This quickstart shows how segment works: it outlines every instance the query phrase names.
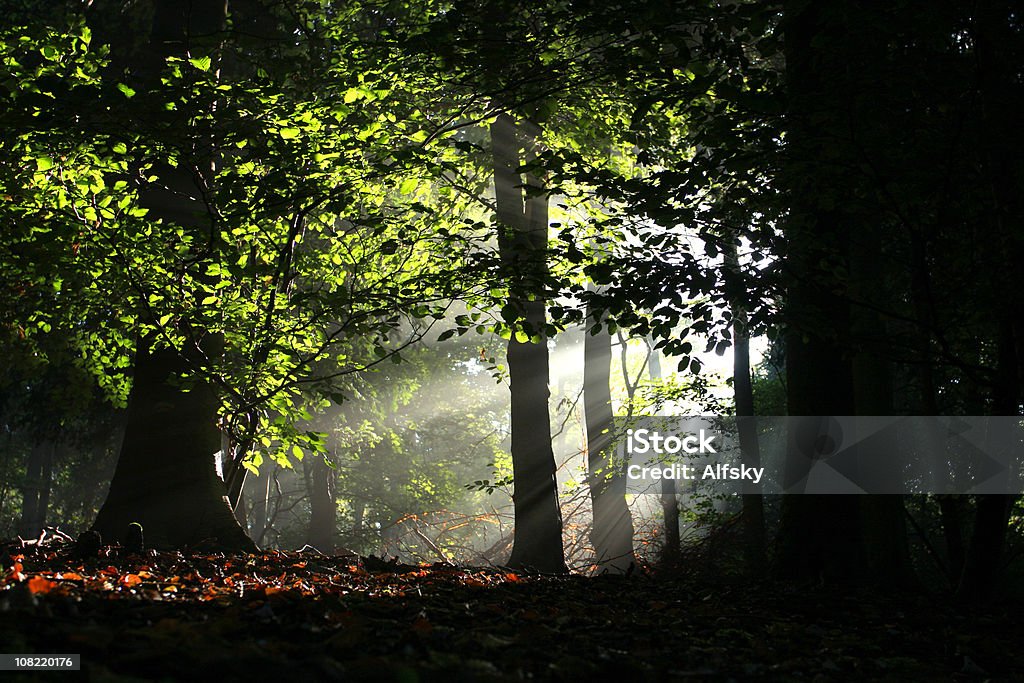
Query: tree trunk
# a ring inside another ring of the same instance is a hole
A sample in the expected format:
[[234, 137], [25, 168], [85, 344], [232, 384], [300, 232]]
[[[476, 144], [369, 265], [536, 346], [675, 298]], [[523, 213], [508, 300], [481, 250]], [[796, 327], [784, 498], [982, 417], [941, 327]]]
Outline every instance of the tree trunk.
[[507, 356], [511, 395], [511, 431], [514, 489], [515, 540], [509, 562], [511, 566], [549, 572], [566, 572], [562, 542], [562, 524], [557, 494], [556, 469], [552, 448], [549, 412], [549, 363], [544, 327], [546, 320], [546, 300], [539, 295], [546, 275], [547, 196], [524, 196], [522, 180], [516, 170], [520, 165], [520, 150], [524, 145], [517, 125], [509, 115], [501, 114], [491, 127], [494, 162], [494, 178], [501, 259], [510, 274], [515, 273], [510, 289], [509, 306], [523, 316], [536, 338], [519, 342], [514, 334], [508, 344]]
[[325, 461], [323, 457], [315, 457], [312, 463], [312, 487], [310, 493], [310, 503], [311, 513], [308, 543], [322, 552], [329, 555], [334, 553], [336, 549], [336, 521], [337, 507], [334, 495], [334, 471]]
[[216, 425], [218, 400], [210, 385], [200, 381], [188, 391], [176, 384], [175, 379], [189, 369], [179, 353], [170, 349], [150, 350], [144, 342], [137, 354], [123, 444], [108, 496], [93, 526], [107, 541], [122, 540], [129, 524], [139, 522], [143, 527], [147, 544], [160, 549], [204, 544], [230, 550], [251, 550], [256, 548], [239, 525], [226, 498], [224, 485], [216, 473], [215, 453], [219, 447], [220, 435]]
[[[1020, 283], [1024, 277], [1024, 240], [1021, 236], [1022, 207], [1018, 180], [1020, 176], [1019, 148], [1022, 140], [1015, 102], [1020, 103], [1022, 91], [1013, 47], [1019, 44], [1013, 24], [1017, 22], [1017, 3], [993, 1], [979, 4], [973, 23], [973, 37], [976, 44], [978, 89], [980, 93], [983, 134], [982, 155], [985, 176], [992, 201], [989, 211], [990, 246], [1000, 259], [998, 295], [1005, 298], [998, 307], [997, 378], [993, 391], [993, 415], [1014, 416], [1020, 415], [1024, 366], [1024, 296], [1020, 291]], [[976, 497], [976, 511], [973, 529], [956, 598], [965, 601], [976, 601], [990, 598], [998, 581], [1008, 521], [1017, 497], [1012, 495], [981, 495]]]
[[[782, 179], [788, 193], [791, 210], [786, 227], [787, 250], [786, 263], [790, 278], [786, 306], [789, 329], [786, 338], [787, 403], [789, 416], [853, 415], [852, 369], [843, 344], [849, 333], [849, 305], [830, 276], [846, 261], [848, 236], [844, 218], [834, 207], [841, 199], [843, 186], [815, 163], [834, 142], [829, 136], [830, 126], [843, 127], [834, 119], [842, 113], [830, 78], [840, 59], [832, 31], [838, 30], [834, 23], [827, 28], [825, 3], [793, 1], [785, 4], [786, 24], [785, 45], [789, 103], [787, 143], [792, 164]], [[862, 547], [860, 502], [857, 496], [831, 496], [796, 494], [782, 497], [776, 572], [783, 578], [801, 580], [860, 581], [867, 574]], [[805, 474], [808, 461], [801, 457], [792, 434], [785, 474], [786, 486], [797, 484]], [[822, 264], [837, 264], [835, 269], [823, 270]], [[834, 17], [843, 14], [840, 8], [831, 11]]]
[[[852, 355], [852, 366], [855, 415], [890, 415], [893, 411], [893, 384], [890, 370], [893, 353], [890, 334], [885, 321], [878, 311], [891, 309], [894, 303], [889, 293], [891, 288], [883, 286], [887, 276], [885, 265], [876, 248], [885, 238], [877, 222], [865, 219], [850, 242], [849, 253], [850, 292], [854, 304], [850, 307], [851, 335], [856, 341], [856, 349]], [[861, 501], [866, 558], [870, 580], [877, 586], [891, 590], [903, 590], [915, 587], [917, 583], [912, 567], [906, 524], [906, 512], [902, 493], [863, 496]]]
[[1007, 526], [1016, 496], [991, 494], [977, 496], [974, 527], [965, 560], [963, 572], [956, 593], [957, 600], [967, 602], [977, 602], [991, 597], [1000, 575], [1002, 555]]
[[45, 525], [52, 475], [52, 464], [55, 446], [53, 442], [47, 440], [36, 443], [30, 452], [26, 468], [26, 476], [22, 491], [22, 509], [18, 529], [19, 536], [26, 539], [38, 537]]
[[[130, 523], [141, 522], [147, 543], [156, 547], [192, 546], [201, 543], [229, 550], [255, 550], [255, 546], [236, 521], [217, 472], [214, 455], [221, 445], [217, 422], [218, 400], [212, 386], [199, 378], [188, 391], [177, 382], [181, 376], [194, 376], [197, 366], [222, 353], [222, 342], [217, 335], [206, 335], [181, 323], [186, 339], [200, 349], [187, 355], [185, 351], [152, 347], [152, 339], [140, 339], [136, 354], [134, 376], [123, 443], [108, 496], [93, 526], [107, 540], [122, 539]], [[165, 0], [156, 3], [151, 34], [137, 71], [141, 90], [155, 83], [166, 56], [186, 57], [190, 50], [203, 49], [210, 55], [216, 46], [209, 42], [222, 31], [226, 15], [226, 2], [196, 3]], [[183, 150], [195, 157], [191, 165], [182, 159], [177, 167], [162, 166], [159, 185], [145, 188], [141, 200], [152, 218], [210, 236], [211, 244], [217, 228], [205, 208], [194, 197], [201, 196], [196, 177], [210, 170], [201, 166], [214, 163], [209, 150], [197, 149], [195, 140], [183, 143]]]
[[[633, 525], [630, 511], [625, 499], [626, 489], [625, 462], [617, 462], [612, 444], [613, 418], [610, 389], [611, 337], [604, 329], [594, 334], [587, 330], [584, 344], [584, 376], [583, 393], [588, 459], [588, 484], [590, 489], [593, 512], [591, 538], [596, 554], [598, 573], [626, 574], [636, 565], [633, 550]], [[599, 323], [592, 315], [588, 315], [588, 320]]]
[[[972, 602], [990, 598], [1000, 577], [1003, 551], [1008, 523], [1016, 499], [1016, 495], [976, 495], [976, 510], [973, 529], [956, 595], [959, 600]], [[1009, 416], [1018, 414], [1021, 390], [1017, 366], [1016, 341], [1011, 320], [1004, 320], [1001, 325], [998, 347], [998, 380], [994, 390], [993, 411], [996, 415]], [[998, 443], [1011, 438], [993, 424], [988, 438]]]
[[[664, 542], [659, 560], [663, 565], [671, 567], [677, 564], [681, 558], [681, 542], [679, 516], [680, 511], [675, 479], [663, 478], [661, 482], [660, 503], [663, 515], [664, 535]], [[648, 338], [647, 342], [650, 352], [648, 363], [648, 370], [650, 379], [656, 382], [662, 380], [663, 374], [659, 352]]]
[[[747, 293], [738, 259], [738, 247], [732, 235], [726, 237], [724, 261], [727, 272], [735, 281], [730, 298], [733, 338], [733, 384], [738, 433], [742, 464], [759, 468], [761, 459], [756, 426], [750, 364], [748, 321], [746, 306]], [[745, 560], [747, 571], [752, 575], [762, 574], [766, 559], [764, 507], [759, 485], [745, 480], [742, 501], [742, 524]]]
[[253, 496], [251, 523], [249, 530], [251, 537], [256, 541], [257, 545], [263, 546], [270, 521], [270, 506], [271, 470], [275, 465], [271, 462], [264, 462], [260, 469], [258, 477], [250, 479]]

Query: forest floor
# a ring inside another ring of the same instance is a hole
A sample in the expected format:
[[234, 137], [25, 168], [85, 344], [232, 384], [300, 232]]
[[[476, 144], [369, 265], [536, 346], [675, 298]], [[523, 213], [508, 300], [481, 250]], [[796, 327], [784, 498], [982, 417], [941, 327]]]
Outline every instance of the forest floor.
[[1024, 680], [1022, 604], [1005, 603], [958, 611], [936, 596], [840, 592], [822, 588], [788, 589], [767, 583], [714, 582], [681, 577], [551, 577], [438, 565], [421, 567], [386, 563], [375, 558], [327, 557], [318, 554], [271, 552], [259, 555], [188, 554], [148, 551], [130, 556], [110, 546], [87, 558], [75, 557], [72, 545], [36, 547], [7, 544], [0, 553], [0, 650], [6, 653], [80, 654], [82, 673], [0, 673], [7, 680], [168, 681], [365, 680], [413, 683], [422, 681], [619, 680], [627, 682], [686, 680], [875, 681]]

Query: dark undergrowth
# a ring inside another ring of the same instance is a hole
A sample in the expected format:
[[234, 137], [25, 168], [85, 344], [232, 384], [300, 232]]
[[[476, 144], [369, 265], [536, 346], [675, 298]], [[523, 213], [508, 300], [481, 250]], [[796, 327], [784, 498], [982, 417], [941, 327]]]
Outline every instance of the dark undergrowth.
[[82, 673], [4, 673], [4, 680], [176, 681], [347, 680], [414, 682], [422, 681], [619, 680], [629, 683], [676, 680], [891, 681], [970, 680], [1024, 680], [1019, 601], [998, 602], [979, 608], [956, 608], [934, 595], [882, 593], [822, 586], [796, 587], [735, 579], [696, 578], [684, 571], [629, 577], [538, 576], [492, 569], [402, 565], [368, 558], [273, 552], [251, 555], [143, 551], [131, 554], [110, 545], [84, 557], [71, 544], [5, 545], [0, 590], [0, 641], [3, 652], [81, 654]]

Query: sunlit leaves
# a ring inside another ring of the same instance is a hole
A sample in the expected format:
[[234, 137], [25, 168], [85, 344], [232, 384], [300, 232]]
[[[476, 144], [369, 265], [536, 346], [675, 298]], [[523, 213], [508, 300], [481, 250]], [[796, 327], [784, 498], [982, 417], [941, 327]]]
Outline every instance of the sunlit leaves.
[[211, 65], [211, 58], [208, 56], [203, 56], [205, 57], [193, 58], [188, 60], [190, 64], [201, 71], [208, 71]]
[[[422, 179], [438, 172], [435, 161], [448, 153], [442, 136], [429, 145], [428, 122], [413, 102], [424, 97], [398, 63], [359, 63], [368, 36], [343, 24], [354, 17], [337, 16], [338, 26], [324, 26], [345, 60], [323, 60], [312, 45], [298, 46], [287, 61], [268, 60], [253, 72], [216, 71], [211, 57], [169, 58], [158, 80], [148, 85], [123, 73], [102, 74], [105, 47], [93, 47], [83, 24], [66, 34], [49, 33], [46, 41], [0, 43], [6, 54], [33, 49], [55, 63], [8, 81], [26, 120], [44, 113], [25, 93], [38, 91], [38, 76], [54, 76], [61, 89], [61, 116], [46, 118], [47, 126], [14, 126], [0, 148], [18, 174], [3, 178], [3, 189], [17, 199], [4, 207], [34, 259], [6, 270], [11, 278], [59, 275], [64, 285], [25, 313], [30, 334], [73, 329], [84, 360], [100, 381], [124, 397], [126, 366], [138, 337], [149, 336], [154, 347], [188, 348], [198, 336], [222, 335], [224, 356], [194, 361], [191, 376], [212, 379], [224, 394], [224, 426], [238, 437], [246, 429], [258, 431], [263, 452], [280, 462], [323, 447], [319, 436], [294, 426], [306, 417], [314, 366], [333, 363], [340, 378], [399, 352], [387, 339], [403, 323], [399, 312], [431, 321], [461, 289], [459, 247], [448, 242], [465, 201], [449, 193], [435, 193]], [[149, 210], [167, 199], [164, 186], [177, 183], [181, 214]], [[115, 116], [98, 134], [81, 134], [97, 116]], [[91, 87], [87, 96], [67, 97], [68, 88]], [[228, 39], [223, 50], [241, 49]]]

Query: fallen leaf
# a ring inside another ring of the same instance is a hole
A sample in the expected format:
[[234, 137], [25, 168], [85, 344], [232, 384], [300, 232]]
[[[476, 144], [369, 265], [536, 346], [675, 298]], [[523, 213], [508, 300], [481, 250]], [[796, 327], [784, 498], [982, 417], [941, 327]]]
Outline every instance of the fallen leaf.
[[142, 579], [139, 575], [133, 574], [127, 574], [121, 577], [121, 583], [127, 587], [131, 587], [142, 583]]
[[27, 586], [30, 592], [34, 594], [43, 594], [47, 593], [57, 585], [55, 582], [40, 576], [34, 576], [27, 582]]

